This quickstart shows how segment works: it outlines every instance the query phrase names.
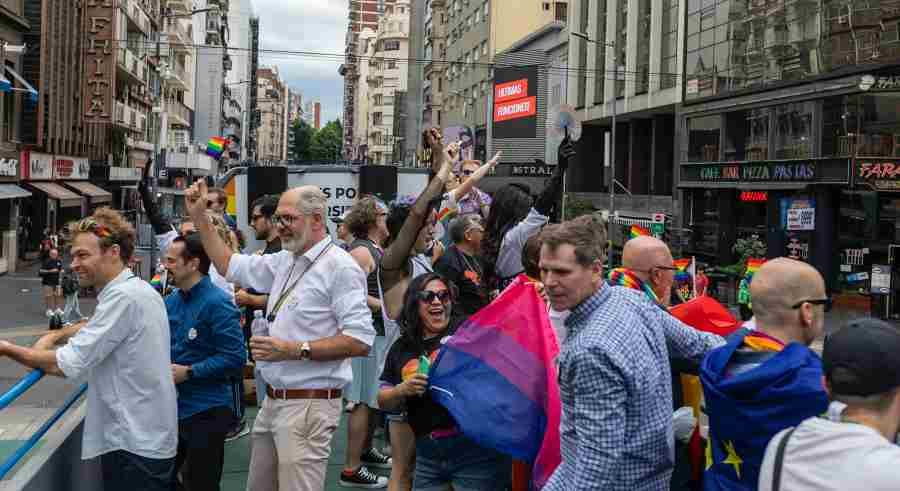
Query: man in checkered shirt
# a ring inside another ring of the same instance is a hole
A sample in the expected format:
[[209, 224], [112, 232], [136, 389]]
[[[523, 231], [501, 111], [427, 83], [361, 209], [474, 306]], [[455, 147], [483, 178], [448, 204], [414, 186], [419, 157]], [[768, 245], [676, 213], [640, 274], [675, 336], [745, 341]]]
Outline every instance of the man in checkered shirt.
[[721, 337], [697, 331], [681, 323], [640, 292], [606, 285], [601, 264], [606, 238], [603, 228], [587, 216], [549, 227], [542, 233], [540, 265], [544, 285], [554, 310], [572, 310], [566, 322], [567, 335], [559, 359], [559, 382], [563, 407], [561, 430], [562, 461], [544, 490], [668, 490], [674, 463], [670, 356], [698, 361], [710, 350], [725, 343]]

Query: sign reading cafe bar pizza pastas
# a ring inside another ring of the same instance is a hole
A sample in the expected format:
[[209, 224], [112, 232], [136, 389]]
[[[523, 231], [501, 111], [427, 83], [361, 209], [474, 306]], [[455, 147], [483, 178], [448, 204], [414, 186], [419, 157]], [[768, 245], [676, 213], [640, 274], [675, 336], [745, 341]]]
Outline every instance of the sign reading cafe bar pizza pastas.
[[115, 61], [116, 51], [115, 20], [117, 0], [82, 0], [83, 17], [82, 32], [84, 37], [83, 90], [82, 98], [84, 106], [82, 117], [84, 123], [111, 123], [114, 115], [114, 95], [116, 84], [116, 70]]

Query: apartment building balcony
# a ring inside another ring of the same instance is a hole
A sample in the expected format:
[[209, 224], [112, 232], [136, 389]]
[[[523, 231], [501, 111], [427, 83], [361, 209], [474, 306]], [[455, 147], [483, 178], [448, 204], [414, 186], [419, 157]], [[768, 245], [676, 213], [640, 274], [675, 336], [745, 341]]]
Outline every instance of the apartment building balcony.
[[120, 74], [124, 75], [124, 79], [128, 82], [135, 85], [146, 84], [149, 76], [148, 72], [149, 70], [146, 61], [137, 55], [129, 48], [121, 47], [117, 57], [117, 65]]
[[129, 30], [134, 30], [139, 31], [148, 36], [151, 34], [151, 21], [144, 9], [137, 0], [120, 0], [120, 9], [123, 11], [128, 22]]
[[208, 7], [219, 7], [220, 11], [227, 12], [229, 8], [229, 0], [208, 0]]
[[126, 146], [130, 148], [142, 150], [150, 152], [154, 151], [155, 147], [153, 143], [145, 140], [145, 135], [134, 137], [126, 137]]
[[163, 9], [168, 8], [172, 14], [186, 14], [192, 11], [193, 8], [191, 0], [163, 0]]
[[192, 90], [191, 82], [183, 66], [182, 66], [177, 63], [170, 63], [168, 69], [168, 81], [174, 86], [183, 90]]
[[183, 26], [178, 18], [172, 18], [168, 20], [166, 27], [167, 41], [170, 48], [171, 49], [177, 52], [191, 53], [193, 48], [193, 40], [189, 32]]
[[222, 22], [220, 17], [215, 13], [212, 12], [207, 15], [206, 24], [206, 36], [207, 44], [217, 45], [222, 44], [223, 39], [222, 32]]
[[114, 122], [117, 126], [137, 132], [145, 133], [147, 124], [147, 115], [139, 110], [127, 104], [120, 101], [116, 101], [115, 106], [115, 118]]
[[180, 101], [169, 101], [166, 107], [169, 118], [171, 124], [187, 128], [190, 128], [192, 123], [191, 111]]

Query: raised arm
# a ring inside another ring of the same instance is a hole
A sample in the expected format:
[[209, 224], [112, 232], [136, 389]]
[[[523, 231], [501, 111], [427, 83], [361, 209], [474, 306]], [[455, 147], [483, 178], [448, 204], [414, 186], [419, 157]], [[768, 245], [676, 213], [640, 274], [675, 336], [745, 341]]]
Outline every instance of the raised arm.
[[495, 168], [501, 157], [501, 152], [497, 152], [494, 157], [478, 169], [462, 184], [451, 192], [452, 198], [456, 201], [465, 196], [475, 187], [478, 182]]
[[450, 157], [446, 149], [442, 148], [440, 136], [436, 129], [427, 130], [426, 138], [432, 149], [434, 164], [438, 169], [435, 176], [424, 190], [418, 197], [412, 208], [397, 237], [386, 250], [381, 263], [381, 271], [382, 287], [386, 292], [404, 278], [406, 261], [420, 231], [427, 217], [431, 201], [441, 196], [451, 171]]
[[557, 203], [559, 202], [562, 194], [562, 187], [564, 174], [568, 167], [570, 157], [575, 154], [574, 147], [571, 141], [566, 138], [560, 146], [558, 152], [558, 164], [554, 172], [553, 176], [549, 179], [541, 193], [536, 200], [533, 208], [543, 215], [549, 217]]
[[187, 209], [197, 231], [200, 235], [206, 252], [218, 272], [227, 272], [233, 252], [219, 235], [206, 215], [206, 204], [208, 199], [207, 186], [205, 179], [200, 179], [188, 189], [185, 194]]

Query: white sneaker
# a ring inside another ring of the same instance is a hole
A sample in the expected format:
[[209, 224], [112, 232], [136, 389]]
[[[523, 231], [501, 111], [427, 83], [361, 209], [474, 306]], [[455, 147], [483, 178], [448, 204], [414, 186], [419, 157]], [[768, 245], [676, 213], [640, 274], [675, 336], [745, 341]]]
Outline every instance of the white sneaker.
[[55, 313], [61, 317], [65, 316], [64, 315], [64, 311], [61, 309], [57, 309]]
[[54, 314], [54, 312], [52, 309], [48, 309], [45, 314], [48, 318], [52, 318]]

